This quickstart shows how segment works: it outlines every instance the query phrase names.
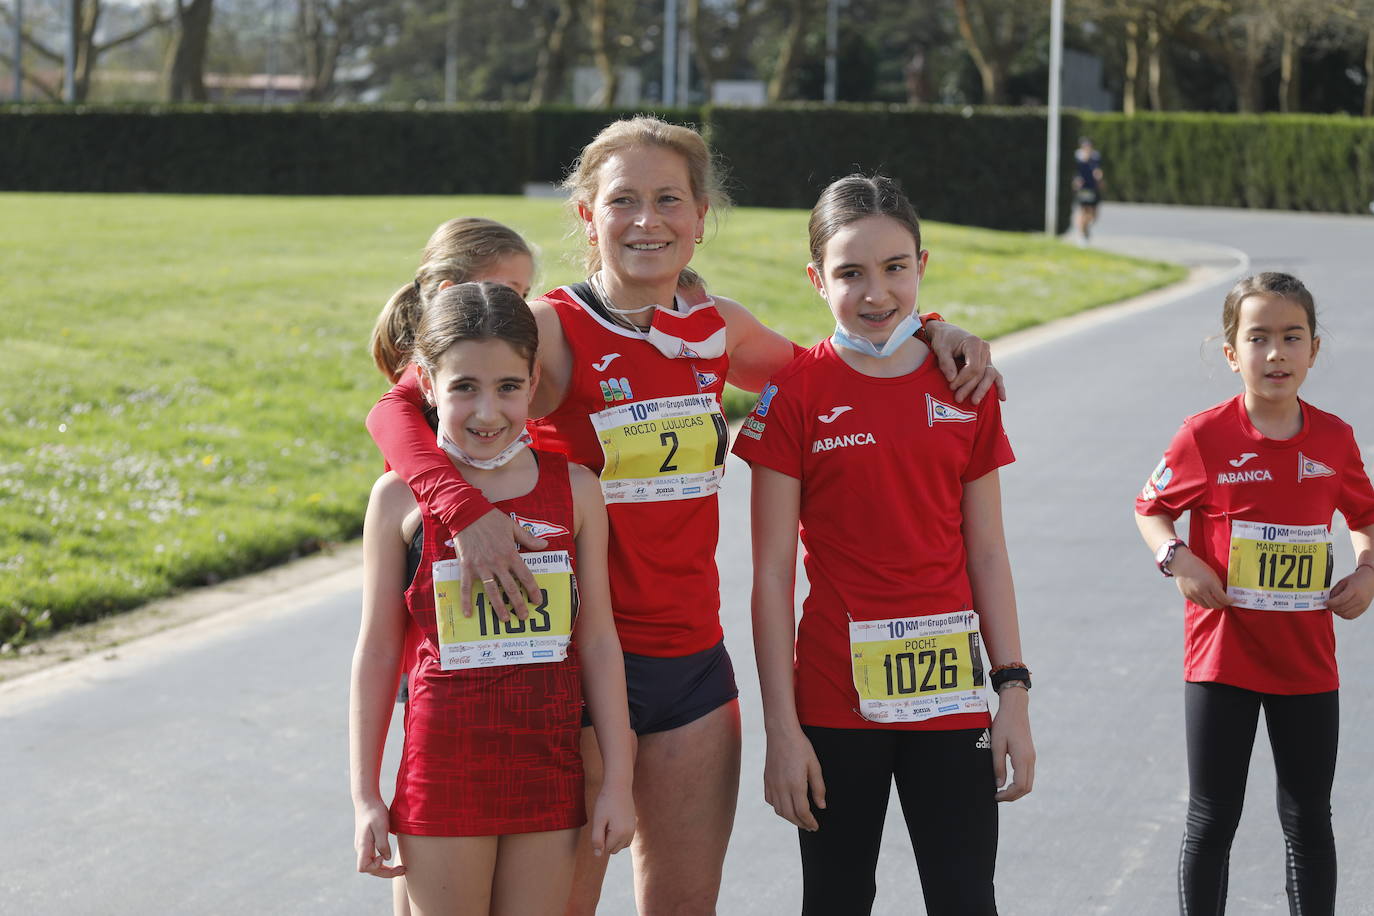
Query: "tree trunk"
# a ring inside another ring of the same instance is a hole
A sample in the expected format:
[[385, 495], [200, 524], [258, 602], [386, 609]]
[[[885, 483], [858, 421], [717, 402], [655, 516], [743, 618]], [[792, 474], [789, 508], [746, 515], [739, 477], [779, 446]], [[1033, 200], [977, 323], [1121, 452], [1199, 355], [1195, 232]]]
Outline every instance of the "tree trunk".
[[618, 88], [618, 74], [609, 41], [609, 0], [592, 0], [590, 14], [589, 27], [596, 66], [601, 79], [601, 86], [592, 104], [605, 108], [613, 107]]
[[1286, 28], [1282, 35], [1280, 55], [1280, 84], [1279, 97], [1280, 111], [1286, 113], [1299, 111], [1301, 107], [1300, 98], [1300, 59], [1302, 46], [1299, 37], [1291, 28]]
[[693, 58], [696, 65], [704, 97], [708, 104], [713, 97], [714, 65], [711, 59], [710, 50], [701, 13], [701, 0], [688, 0], [687, 11], [687, 23], [691, 41]]
[[1122, 110], [1125, 115], [1133, 115], [1137, 112], [1141, 86], [1140, 74], [1141, 68], [1141, 39], [1139, 23], [1134, 20], [1128, 20], [1125, 24], [1125, 57], [1123, 71], [1123, 87]]
[[206, 101], [208, 96], [204, 83], [204, 72], [213, 0], [191, 0], [183, 6], [182, 0], [178, 0], [175, 9], [177, 31], [169, 51], [166, 82], [168, 100], [173, 102], [188, 101]]
[[1363, 116], [1367, 118], [1374, 117], [1374, 26], [1371, 26], [1366, 39], [1366, 48], [1364, 64], [1365, 78], [1365, 88], [1363, 110]]
[[779, 57], [768, 86], [768, 101], [777, 102], [787, 97], [794, 69], [800, 56], [801, 47], [805, 32], [806, 4], [805, 0], [791, 0], [788, 4], [788, 25]]
[[733, 11], [734, 17], [733, 27], [726, 29], [726, 55], [719, 69], [726, 79], [737, 79], [744, 75], [744, 62], [755, 31], [751, 23], [751, 7], [750, 0], [736, 0]]
[[1237, 111], [1242, 114], [1254, 114], [1262, 111], [1261, 90], [1257, 62], [1254, 57], [1243, 50], [1237, 50], [1228, 62], [1228, 67], [1236, 97]]
[[549, 103], [561, 95], [567, 63], [571, 50], [571, 30], [579, 15], [578, 0], [559, 0], [557, 18], [548, 32], [537, 59], [536, 72], [531, 89], [530, 104], [537, 105]]
[[91, 0], [90, 4], [78, 4], [77, 19], [79, 23], [77, 35], [77, 56], [75, 64], [75, 84], [74, 97], [77, 102], [85, 101], [89, 96], [89, 92], [96, 61], [100, 52], [93, 41], [102, 11], [99, 0]]
[[995, 37], [987, 34], [990, 30], [980, 8], [977, 12], [979, 23], [973, 21], [974, 15], [970, 10], [968, 0], [955, 0], [955, 9], [960, 33], [979, 73], [983, 91], [983, 103], [990, 105], [1006, 105], [1006, 83], [1008, 64], [998, 46]]
[[[339, 56], [348, 39], [357, 11], [343, 2], [331, 8], [324, 0], [301, 0], [298, 8], [297, 29], [304, 56], [304, 69], [308, 82], [305, 91], [305, 100], [312, 102], [324, 101], [331, 94]], [[450, 24], [453, 20], [453, 8], [450, 4]]]
[[1152, 19], [1148, 25], [1146, 45], [1147, 69], [1147, 91], [1150, 108], [1154, 111], [1163, 111], [1166, 107], [1164, 88], [1165, 68], [1163, 49], [1162, 33], [1157, 21]]

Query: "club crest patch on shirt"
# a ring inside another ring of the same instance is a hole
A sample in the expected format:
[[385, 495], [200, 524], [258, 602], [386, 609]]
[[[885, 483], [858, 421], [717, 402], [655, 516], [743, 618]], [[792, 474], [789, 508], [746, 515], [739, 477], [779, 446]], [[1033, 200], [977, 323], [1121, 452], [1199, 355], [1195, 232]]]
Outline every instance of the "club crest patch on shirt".
[[1327, 465], [1314, 459], [1310, 458], [1299, 452], [1299, 471], [1298, 478], [1300, 482], [1305, 479], [1322, 477], [1335, 476], [1335, 472]]
[[570, 533], [566, 527], [545, 521], [524, 517], [512, 512], [511, 517], [514, 522], [532, 535], [539, 538], [547, 538], [566, 535]]
[[925, 396], [928, 416], [928, 426], [932, 426], [938, 422], [971, 422], [977, 419], [976, 413], [962, 410], [935, 398], [927, 392]]

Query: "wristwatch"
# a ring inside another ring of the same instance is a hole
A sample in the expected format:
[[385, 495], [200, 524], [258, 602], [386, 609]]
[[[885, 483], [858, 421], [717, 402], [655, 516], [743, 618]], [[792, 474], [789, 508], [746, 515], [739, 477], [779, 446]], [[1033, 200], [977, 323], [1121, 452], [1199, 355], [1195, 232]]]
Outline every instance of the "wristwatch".
[[1170, 567], [1179, 548], [1186, 545], [1184, 541], [1178, 538], [1171, 538], [1162, 544], [1156, 553], [1155, 559], [1160, 572], [1166, 577], [1174, 577]]

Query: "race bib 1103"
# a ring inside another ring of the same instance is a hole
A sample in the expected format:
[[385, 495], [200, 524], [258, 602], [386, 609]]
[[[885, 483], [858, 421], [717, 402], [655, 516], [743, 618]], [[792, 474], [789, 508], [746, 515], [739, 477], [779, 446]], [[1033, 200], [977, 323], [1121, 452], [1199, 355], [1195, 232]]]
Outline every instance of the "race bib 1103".
[[472, 590], [471, 615], [464, 615], [460, 608], [460, 567], [456, 558], [433, 563], [433, 581], [441, 666], [443, 671], [563, 661], [566, 657], [576, 610], [576, 588], [570, 557], [566, 550], [521, 554], [541, 588], [538, 596], [532, 596], [528, 619], [520, 620], [513, 612], [505, 622], [496, 615], [479, 583]]

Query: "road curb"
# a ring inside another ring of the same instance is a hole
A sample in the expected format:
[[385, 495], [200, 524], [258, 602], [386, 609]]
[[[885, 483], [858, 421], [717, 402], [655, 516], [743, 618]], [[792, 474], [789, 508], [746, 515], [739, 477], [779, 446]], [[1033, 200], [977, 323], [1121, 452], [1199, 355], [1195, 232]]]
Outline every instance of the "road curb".
[[993, 360], [1004, 359], [1078, 332], [1131, 315], [1172, 304], [1216, 285], [1231, 282], [1247, 272], [1251, 260], [1245, 252], [1227, 246], [1181, 241], [1163, 245], [1153, 237], [1114, 236], [1103, 239], [1096, 247], [1116, 253], [1141, 258], [1179, 263], [1189, 268], [1189, 275], [1180, 282], [1127, 299], [1081, 312], [996, 338], [991, 341]]
[[361, 540], [329, 547], [324, 551], [268, 570], [152, 602], [137, 609], [69, 629], [34, 644], [36, 651], [0, 658], [0, 712], [6, 711], [12, 698], [36, 688], [45, 691], [62, 683], [80, 681], [110, 662], [150, 658], [162, 650], [258, 620], [289, 614], [314, 603], [322, 596], [361, 586]]

